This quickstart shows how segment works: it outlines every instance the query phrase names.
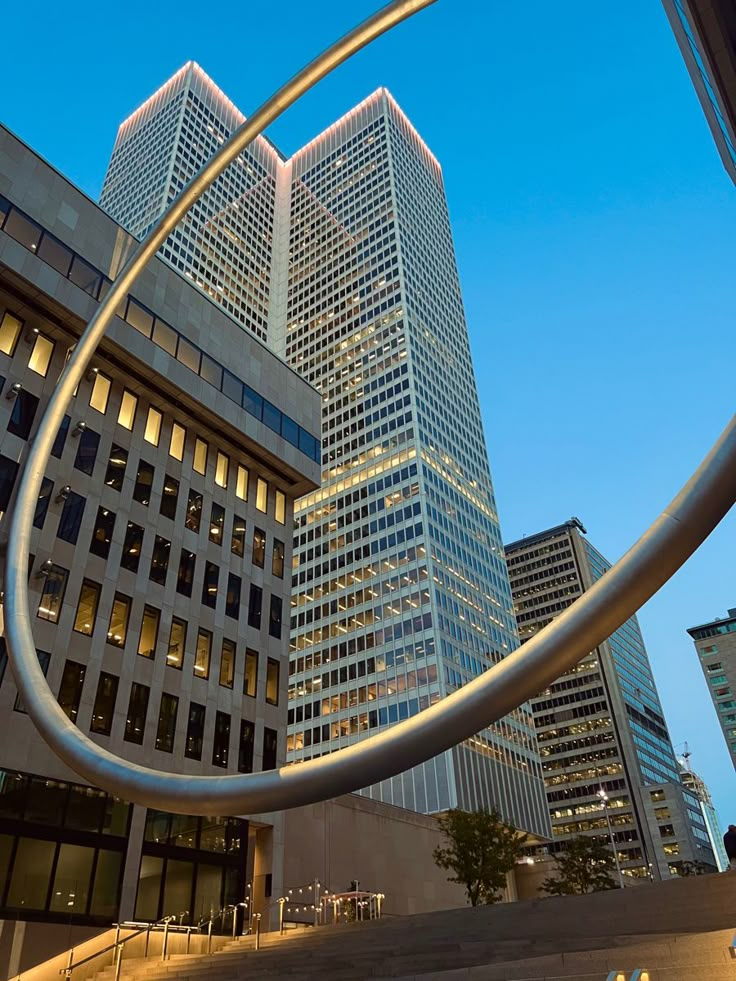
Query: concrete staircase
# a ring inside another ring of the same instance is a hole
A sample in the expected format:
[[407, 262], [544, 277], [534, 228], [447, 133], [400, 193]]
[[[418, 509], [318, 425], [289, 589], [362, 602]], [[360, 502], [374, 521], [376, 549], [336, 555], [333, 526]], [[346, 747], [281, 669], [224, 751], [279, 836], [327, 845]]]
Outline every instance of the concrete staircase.
[[[121, 978], [127, 981], [333, 981], [369, 979], [376, 981], [508, 981], [576, 978], [580, 981], [605, 981], [611, 971], [618, 970], [627, 981], [635, 968], [647, 968], [649, 981], [736, 981], [736, 962], [729, 953], [736, 922], [736, 873], [675, 880], [589, 896], [552, 898], [492, 907], [481, 907], [295, 932], [263, 935], [259, 952], [250, 936], [227, 943], [215, 954], [176, 956], [167, 961], [123, 960]], [[114, 981], [114, 969], [110, 967], [96, 974], [96, 981]]]

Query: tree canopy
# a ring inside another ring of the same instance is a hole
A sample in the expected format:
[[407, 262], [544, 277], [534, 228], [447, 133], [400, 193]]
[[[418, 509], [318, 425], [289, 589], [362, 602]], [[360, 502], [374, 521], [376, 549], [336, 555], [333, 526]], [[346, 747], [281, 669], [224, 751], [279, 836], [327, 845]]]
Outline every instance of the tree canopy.
[[577, 895], [606, 890], [617, 887], [612, 874], [614, 861], [609, 847], [595, 837], [577, 836], [566, 842], [564, 851], [554, 857], [557, 864], [556, 874], [543, 882], [542, 889], [550, 895]]
[[497, 811], [484, 809], [471, 812], [453, 808], [438, 818], [439, 826], [447, 842], [447, 847], [437, 847], [433, 854], [435, 862], [439, 867], [454, 873], [448, 877], [448, 881], [459, 883], [465, 887], [468, 900], [472, 906], [495, 903], [500, 897], [500, 892], [506, 885], [507, 873], [513, 868], [520, 849], [527, 837], [506, 824]]

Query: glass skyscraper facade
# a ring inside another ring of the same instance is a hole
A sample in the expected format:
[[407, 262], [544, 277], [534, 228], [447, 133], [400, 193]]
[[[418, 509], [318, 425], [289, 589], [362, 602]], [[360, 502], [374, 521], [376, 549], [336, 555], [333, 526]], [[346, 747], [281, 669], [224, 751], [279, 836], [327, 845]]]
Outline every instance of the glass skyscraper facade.
[[[202, 272], [203, 238], [215, 215], [232, 230], [235, 214], [241, 225], [226, 241], [209, 236], [206, 269], [223, 279], [247, 239], [239, 229], [257, 227], [264, 247], [251, 277], [261, 291], [262, 321], [255, 320], [250, 292], [239, 320], [248, 328], [264, 332], [270, 346], [321, 392], [323, 409], [322, 487], [299, 502], [295, 514], [288, 742], [288, 760], [294, 764], [341, 748], [419, 712], [502, 659], [518, 644], [440, 166], [389, 93], [380, 89], [287, 160], [267, 143], [256, 145], [263, 174], [257, 195], [231, 179], [231, 190], [187, 229], [177, 230], [161, 253], [228, 309], [222, 293]], [[494, 804], [515, 825], [542, 835], [550, 830], [531, 712], [523, 707], [454, 750], [364, 793], [421, 812]], [[187, 79], [205, 77], [199, 68], [188, 66], [153, 98], [162, 121], [154, 138], [140, 143], [135, 166], [148, 173], [145, 157], [163, 146], [165, 159], [201, 162], [217, 147], [199, 138], [211, 128], [224, 137], [237, 120], [227, 98], [207, 79], [205, 103], [223, 114], [217, 122], [182, 108], [190, 127], [182, 127], [164, 104], [179, 98], [188, 106]], [[121, 160], [126, 141], [145, 113], [140, 110], [121, 127], [101, 202], [125, 225], [126, 180], [135, 186]], [[148, 209], [132, 229], [141, 235], [156, 216]], [[170, 179], [157, 211], [178, 188]], [[198, 158], [192, 149], [201, 144], [208, 151]]]
[[[683, 862], [701, 861], [716, 867], [699, 802], [681, 785], [680, 771], [670, 738], [638, 620], [635, 616], [531, 702], [541, 754], [549, 810], [556, 849], [574, 835], [589, 834], [608, 842], [607, 823], [601, 793], [605, 794], [619, 860], [626, 875], [665, 877], [680, 870]], [[529, 640], [604, 576], [612, 566], [585, 536], [585, 530], [577, 518], [505, 546], [521, 642]]]

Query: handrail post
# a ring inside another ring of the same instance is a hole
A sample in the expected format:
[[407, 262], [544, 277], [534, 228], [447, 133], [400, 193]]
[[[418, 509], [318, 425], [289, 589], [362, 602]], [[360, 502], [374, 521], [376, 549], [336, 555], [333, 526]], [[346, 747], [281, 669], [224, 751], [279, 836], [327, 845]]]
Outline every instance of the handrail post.
[[236, 936], [237, 914], [238, 906], [234, 904], [232, 908], [232, 939], [235, 940]]
[[207, 950], [208, 954], [211, 953], [212, 926], [213, 922], [213, 915], [211, 914], [208, 925], [208, 939]]
[[73, 946], [69, 951], [67, 966], [65, 970], [64, 969], [64, 974], [67, 979], [70, 979], [72, 975], [72, 969], [74, 949]]
[[260, 933], [261, 913], [253, 913], [253, 919], [255, 923], [255, 949], [257, 952], [260, 948]]
[[284, 909], [286, 901], [285, 897], [281, 897], [278, 901], [279, 905], [279, 932], [282, 936], [284, 932]]
[[167, 950], [168, 934], [169, 926], [169, 920], [167, 917], [164, 922], [164, 931], [163, 936], [162, 947], [161, 960], [164, 961], [166, 960]]
[[190, 945], [191, 929], [188, 925], [187, 929], [186, 950], [187, 955], [190, 951]]
[[151, 925], [149, 924], [146, 930], [146, 935], [144, 949], [144, 959], [148, 958], [150, 936], [151, 930]]
[[119, 981], [121, 969], [121, 965], [123, 952], [123, 944], [118, 944], [116, 949], [115, 968], [115, 981]]
[[115, 965], [116, 951], [120, 938], [120, 924], [115, 924], [116, 928], [115, 939], [114, 943], [115, 945], [113, 949], [113, 957], [112, 964]]

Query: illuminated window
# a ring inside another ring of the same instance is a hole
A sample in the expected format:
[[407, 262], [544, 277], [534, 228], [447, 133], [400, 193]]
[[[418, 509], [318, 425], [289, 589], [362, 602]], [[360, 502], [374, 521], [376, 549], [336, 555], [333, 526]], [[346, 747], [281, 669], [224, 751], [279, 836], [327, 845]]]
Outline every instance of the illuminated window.
[[246, 523], [245, 519], [235, 514], [233, 522], [233, 526], [231, 540], [231, 552], [237, 556], [243, 557], [245, 550]]
[[187, 509], [185, 519], [185, 527], [193, 531], [198, 533], [200, 528], [203, 500], [202, 495], [190, 488], [188, 498]]
[[208, 443], [197, 436], [195, 443], [193, 462], [193, 469], [198, 473], [204, 475], [206, 471], [208, 451]]
[[46, 376], [54, 348], [54, 343], [50, 340], [42, 335], [38, 334], [35, 341], [28, 364], [29, 368], [43, 377]]
[[116, 592], [114, 598], [107, 638], [108, 643], [120, 648], [124, 647], [126, 639], [131, 605], [131, 599], [124, 595]]
[[223, 638], [220, 668], [219, 684], [224, 687], [233, 688], [235, 668], [236, 646], [234, 642]]
[[216, 462], [215, 483], [221, 487], [226, 488], [228, 483], [229, 463], [229, 457], [225, 454], [218, 451], [217, 453]]
[[221, 546], [222, 541], [225, 516], [225, 509], [218, 504], [214, 503], [212, 505], [209, 535], [209, 540]]
[[249, 473], [248, 469], [241, 465], [238, 465], [237, 471], [236, 490], [236, 496], [244, 501], [247, 500], [248, 494], [248, 487]]
[[23, 322], [12, 314], [7, 311], [0, 322], [0, 352], [12, 356]]
[[153, 445], [157, 447], [159, 443], [162, 420], [162, 413], [153, 407], [149, 407], [144, 434], [144, 439]]
[[170, 631], [167, 655], [167, 664], [181, 671], [183, 664], [187, 630], [187, 621], [173, 616]]
[[146, 605], [144, 609], [139, 640], [137, 653], [141, 656], [151, 659], [154, 659], [160, 620], [160, 611], [156, 608]]
[[266, 533], [261, 529], [254, 527], [252, 547], [252, 564], [260, 568], [264, 568], [265, 564], [266, 544]]
[[75, 631], [88, 636], [92, 636], [101, 589], [99, 584], [85, 579], [82, 584], [73, 629]]
[[281, 524], [285, 524], [286, 518], [286, 498], [284, 493], [279, 490], [275, 490], [275, 520]]
[[209, 676], [212, 639], [212, 633], [201, 628], [198, 632], [194, 666], [194, 676], [207, 680]]
[[257, 478], [256, 501], [256, 509], [262, 512], [267, 512], [268, 488], [268, 483], [261, 478]]
[[132, 430], [134, 425], [138, 399], [133, 393], [125, 390], [123, 394], [117, 422], [127, 430]]
[[97, 371], [91, 392], [89, 403], [92, 408], [104, 414], [107, 408], [111, 387], [111, 379]]
[[186, 436], [186, 429], [177, 423], [173, 423], [169, 448], [169, 454], [180, 462], [183, 458]]

